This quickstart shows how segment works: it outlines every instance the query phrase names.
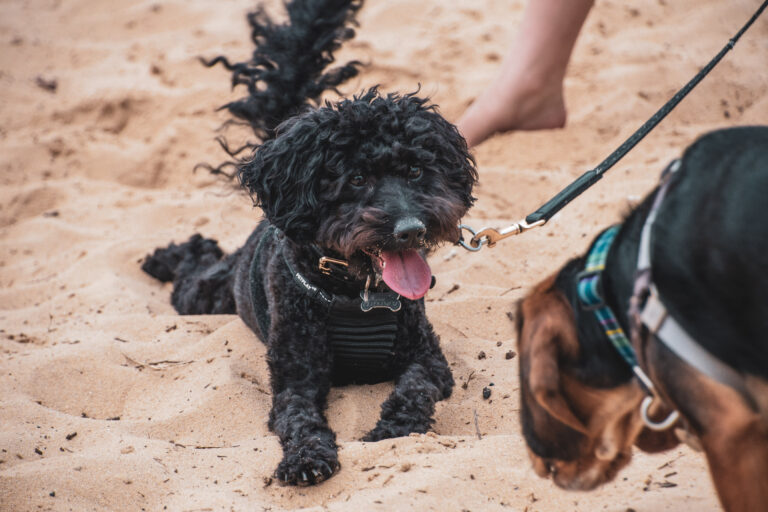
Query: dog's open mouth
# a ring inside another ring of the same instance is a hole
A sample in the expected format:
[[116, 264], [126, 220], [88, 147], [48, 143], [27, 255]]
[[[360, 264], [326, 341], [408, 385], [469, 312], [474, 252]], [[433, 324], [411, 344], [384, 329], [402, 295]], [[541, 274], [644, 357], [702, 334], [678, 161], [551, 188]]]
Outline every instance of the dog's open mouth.
[[421, 299], [430, 288], [432, 277], [431, 270], [420, 251], [413, 249], [406, 249], [397, 251], [381, 251], [372, 259], [375, 265], [381, 266], [377, 270], [381, 272], [382, 279], [390, 289], [404, 297], [413, 300]]

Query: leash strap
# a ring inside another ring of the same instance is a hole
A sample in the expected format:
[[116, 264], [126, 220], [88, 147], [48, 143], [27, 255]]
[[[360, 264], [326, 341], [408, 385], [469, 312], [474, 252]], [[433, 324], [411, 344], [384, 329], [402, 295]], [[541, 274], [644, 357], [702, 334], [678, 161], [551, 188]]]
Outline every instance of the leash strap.
[[[524, 219], [504, 229], [484, 228], [477, 231], [466, 225], [459, 225], [460, 236], [457, 243], [469, 251], [478, 251], [485, 244], [491, 247], [498, 241], [511, 236], [520, 234], [530, 229], [543, 225], [565, 206], [602, 178], [603, 174], [611, 168], [631, 150], [671, 112], [690, 92], [724, 57], [728, 53], [768, 6], [768, 0], [765, 0], [747, 22], [728, 42], [712, 60], [703, 68], [663, 106], [611, 154], [596, 167], [582, 175], [539, 208]], [[466, 229], [472, 236], [469, 242], [465, 242], [461, 234]]]
[[561, 209], [592, 185], [602, 178], [603, 174], [611, 168], [632, 149], [673, 110], [706, 75], [710, 72], [735, 45], [741, 37], [768, 6], [768, 0], [765, 0], [744, 26], [728, 42], [715, 57], [646, 122], [598, 166], [584, 174], [549, 201], [524, 219], [529, 225], [542, 220], [547, 221]]

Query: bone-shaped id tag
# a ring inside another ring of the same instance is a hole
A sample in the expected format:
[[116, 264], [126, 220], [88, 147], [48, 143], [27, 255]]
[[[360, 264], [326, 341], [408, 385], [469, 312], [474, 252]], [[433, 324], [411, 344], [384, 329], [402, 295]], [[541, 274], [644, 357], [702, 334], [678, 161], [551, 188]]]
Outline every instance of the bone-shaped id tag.
[[377, 292], [363, 291], [359, 294], [362, 301], [360, 307], [363, 312], [368, 312], [374, 309], [379, 308], [388, 309], [393, 312], [398, 312], [401, 308], [401, 303], [399, 299], [399, 295], [391, 292]]

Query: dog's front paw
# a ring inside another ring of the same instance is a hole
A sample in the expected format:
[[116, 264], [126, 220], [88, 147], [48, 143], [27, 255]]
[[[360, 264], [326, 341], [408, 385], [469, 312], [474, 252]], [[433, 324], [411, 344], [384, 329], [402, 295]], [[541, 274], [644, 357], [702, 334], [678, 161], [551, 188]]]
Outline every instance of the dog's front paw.
[[426, 433], [429, 429], [430, 425], [417, 425], [413, 423], [409, 423], [404, 425], [393, 422], [380, 420], [374, 429], [365, 435], [362, 440], [366, 442], [376, 442], [381, 440], [399, 437], [405, 437], [412, 433]]
[[284, 484], [301, 486], [316, 485], [333, 476], [340, 468], [335, 448], [320, 446], [310, 447], [304, 446], [293, 452], [286, 452], [275, 472], [275, 477]]

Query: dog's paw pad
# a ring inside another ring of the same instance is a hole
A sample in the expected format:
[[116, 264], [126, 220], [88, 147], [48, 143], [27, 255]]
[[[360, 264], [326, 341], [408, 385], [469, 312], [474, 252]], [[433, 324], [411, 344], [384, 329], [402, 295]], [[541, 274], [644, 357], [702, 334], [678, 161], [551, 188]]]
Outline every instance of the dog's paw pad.
[[275, 477], [284, 484], [302, 486], [316, 485], [326, 480], [332, 476], [340, 469], [340, 465], [335, 455], [332, 457], [322, 456], [316, 453], [313, 457], [305, 453], [303, 454], [286, 454], [281, 462], [275, 472]]

